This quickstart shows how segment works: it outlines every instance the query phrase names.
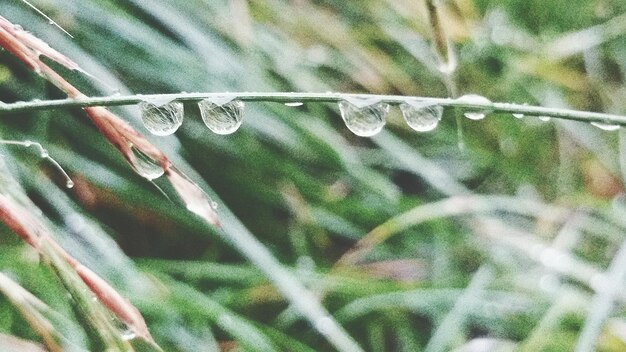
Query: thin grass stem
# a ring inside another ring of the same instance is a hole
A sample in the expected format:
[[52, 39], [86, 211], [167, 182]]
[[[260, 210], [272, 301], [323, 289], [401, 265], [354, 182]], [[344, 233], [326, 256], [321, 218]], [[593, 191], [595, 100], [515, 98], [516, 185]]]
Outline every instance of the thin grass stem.
[[605, 280], [603, 280], [588, 308], [589, 313], [586, 319], [575, 350], [577, 352], [581, 352], [594, 350], [596, 342], [601, 333], [602, 328], [605, 321], [610, 316], [615, 304], [623, 290], [623, 284], [626, 277], [626, 241], [624, 241], [612, 261], [608, 269], [604, 275]]
[[241, 101], [287, 103], [291, 102], [316, 103], [336, 103], [347, 98], [369, 99], [392, 104], [399, 104], [409, 100], [413, 100], [448, 107], [488, 110], [497, 113], [522, 114], [526, 116], [549, 116], [554, 118], [587, 122], [596, 122], [626, 126], [626, 116], [594, 112], [566, 109], [497, 102], [484, 103], [463, 101], [459, 99], [428, 97], [390, 95], [358, 94], [340, 93], [302, 93], [280, 92], [235, 92], [231, 93], [188, 93], [112, 96], [78, 98], [8, 103], [0, 103], [0, 115], [13, 114], [58, 108], [135, 105], [143, 101], [156, 100], [164, 101], [169, 100], [174, 100], [186, 102], [197, 102], [205, 98], [226, 96], [234, 96]]

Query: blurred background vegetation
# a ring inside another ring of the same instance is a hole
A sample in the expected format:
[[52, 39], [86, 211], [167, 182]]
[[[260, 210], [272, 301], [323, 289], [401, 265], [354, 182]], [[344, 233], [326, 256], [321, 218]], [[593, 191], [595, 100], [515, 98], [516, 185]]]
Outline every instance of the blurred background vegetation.
[[[626, 327], [624, 286], [626, 223], [626, 200], [622, 199], [625, 156], [622, 131], [607, 132], [583, 123], [491, 114], [482, 121], [463, 120], [465, 149], [458, 150], [454, 110], [446, 110], [439, 128], [426, 134], [409, 130], [397, 108], [392, 108], [384, 131], [373, 138], [359, 138], [348, 132], [334, 104], [309, 103], [299, 107], [247, 102], [242, 129], [230, 136], [213, 135], [203, 124], [196, 106], [187, 103], [184, 123], [174, 137], [148, 137], [215, 198], [225, 224], [241, 221], [288, 270], [314, 292], [341, 326], [367, 351], [562, 351], [577, 350], [625, 351]], [[100, 80], [95, 81], [50, 63], [89, 96], [141, 93], [272, 91], [376, 93], [444, 97], [448, 94], [431, 47], [431, 30], [425, 4], [422, 0], [350, 1], [328, 0], [39, 0], [31, 2], [75, 36], [70, 39], [18, 0], [1, 1], [0, 14], [46, 41]], [[0, 131], [4, 139], [38, 141], [69, 172], [76, 186], [65, 190], [61, 176], [31, 149], [8, 146], [1, 151], [6, 164], [31, 199], [56, 226], [57, 240], [81, 262], [103, 276], [140, 309], [157, 343], [166, 351], [259, 350], [308, 351], [333, 349], [309, 323], [302, 319], [265, 276], [237, 250], [236, 239], [220, 235], [163, 197], [153, 185], [134, 173], [78, 109], [59, 109], [3, 116]], [[454, 78], [461, 94], [474, 93], [499, 101], [626, 114], [626, 2], [618, 0], [520, 1], [449, 0], [439, 2], [443, 26], [452, 41], [459, 63]], [[97, 351], [76, 319], [66, 293], [51, 273], [18, 237], [4, 227], [0, 236], [0, 270], [74, 324], [57, 322], [54, 329], [70, 330], [75, 347]], [[0, 53], [0, 97], [3, 102], [64, 98], [62, 94], [4, 51]], [[14, 302], [0, 295], [0, 340], [10, 346], [11, 336], [41, 342]], [[112, 108], [144, 134], [138, 107]], [[357, 241], [383, 223], [357, 255], [345, 260]]]

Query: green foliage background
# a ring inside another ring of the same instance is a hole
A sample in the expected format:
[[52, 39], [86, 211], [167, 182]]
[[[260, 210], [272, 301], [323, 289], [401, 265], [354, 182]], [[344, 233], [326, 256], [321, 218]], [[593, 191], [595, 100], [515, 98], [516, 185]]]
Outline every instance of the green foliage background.
[[[421, 135], [406, 127], [398, 110], [392, 109], [384, 133], [371, 139], [355, 137], [344, 127], [336, 106], [312, 103], [295, 108], [273, 103], [247, 103], [243, 127], [231, 136], [215, 136], [203, 125], [196, 107], [188, 103], [184, 123], [175, 136], [150, 138], [198, 182], [216, 193], [220, 211], [228, 207], [271, 252], [313, 291], [325, 291], [323, 304], [366, 351], [471, 350], [485, 338], [504, 350], [561, 351], [573, 349], [599, 298], [592, 279], [573, 266], [562, 270], [550, 260], [550, 252], [523, 251], [524, 244], [551, 245], [598, 274], [607, 271], [625, 236], [624, 211], [618, 138], [625, 132], [605, 132], [582, 123], [493, 115], [482, 121], [464, 121], [466, 150], [458, 150], [454, 111], [447, 110], [438, 129]], [[76, 37], [68, 38], [19, 1], [1, 1], [0, 14], [38, 36], [103, 81], [99, 82], [54, 66], [90, 96], [115, 94], [105, 84], [123, 93], [258, 91], [327, 91], [436, 96], [447, 96], [431, 50], [429, 25], [423, 1], [148, 0], [40, 0], [32, 2]], [[64, 189], [59, 175], [30, 150], [6, 146], [2, 153], [31, 198], [58, 227], [59, 241], [85, 264], [109, 280], [142, 311], [156, 341], [167, 351], [191, 351], [233, 348], [243, 350], [327, 350], [331, 347], [297, 314], [260, 273], [229, 242], [165, 199], [154, 186], [135, 174], [78, 109], [61, 109], [2, 117], [0, 132], [4, 138], [41, 142], [77, 182], [75, 189]], [[478, 93], [492, 100], [617, 113], [626, 113], [623, 84], [626, 72], [626, 3], [617, 0], [491, 1], [442, 1], [444, 25], [456, 48], [459, 64], [455, 78], [461, 93]], [[520, 200], [532, 199], [573, 209], [567, 218], [558, 222], [542, 216], [542, 207], [528, 210], [532, 216], [495, 211], [491, 215], [506, 224], [498, 230], [487, 229], [477, 215], [450, 216], [440, 208], [442, 217], [399, 232], [371, 250], [359, 265], [331, 272], [334, 263], [370, 230], [402, 212], [458, 194], [460, 185], [479, 195], [504, 194]], [[0, 268], [63, 315], [74, 317], [58, 283], [14, 234], [4, 229], [0, 238]], [[2, 102], [62, 98], [61, 94], [5, 52], [0, 52], [0, 95]], [[606, 317], [596, 347], [607, 352], [626, 349], [622, 293]], [[0, 298], [0, 332], [38, 340], [13, 306]], [[143, 133], [138, 107], [112, 108]], [[588, 34], [568, 37], [578, 30]]]

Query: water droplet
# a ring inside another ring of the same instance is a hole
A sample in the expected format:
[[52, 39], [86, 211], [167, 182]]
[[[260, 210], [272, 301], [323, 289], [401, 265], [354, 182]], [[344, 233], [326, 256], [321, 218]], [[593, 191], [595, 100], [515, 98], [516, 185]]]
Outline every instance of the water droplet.
[[408, 101], [400, 104], [400, 106], [404, 119], [411, 128], [419, 132], [427, 132], [435, 129], [442, 117], [443, 111], [443, 107], [428, 102]]
[[358, 136], [365, 137], [373, 136], [381, 131], [385, 124], [385, 118], [389, 110], [389, 105], [385, 103], [368, 100], [352, 99], [347, 99], [338, 103], [342, 118], [349, 130]]
[[42, 158], [48, 158], [49, 156], [49, 154], [47, 150], [45, 149], [41, 149], [40, 156]]
[[320, 332], [324, 334], [326, 334], [330, 333], [337, 328], [336, 324], [333, 319], [328, 316], [324, 316], [326, 317], [319, 318], [316, 322], [315, 320], [315, 328]]
[[71, 179], [68, 179], [66, 182], [66, 188], [70, 189], [74, 187], [75, 184], [74, 183]]
[[283, 104], [286, 106], [291, 107], [297, 107], [302, 106], [305, 104], [302, 102], [288, 102]]
[[13, 27], [14, 30], [17, 31], [23, 31], [23, 27], [21, 25], [17, 24], [16, 23]]
[[[491, 101], [485, 97], [475, 94], [469, 94], [461, 96], [456, 100], [459, 102], [470, 104], [491, 104]], [[465, 117], [472, 120], [480, 120], [485, 118], [490, 111], [489, 109], [471, 108], [467, 108], [467, 110], [464, 114]]]
[[214, 201], [211, 201], [210, 204], [211, 206], [215, 211], [218, 207], [218, 203]]
[[551, 120], [551, 117], [549, 116], [538, 116], [538, 118], [540, 121], [547, 122]]
[[147, 130], [153, 134], [159, 136], [165, 136], [173, 134], [182, 125], [184, 110], [183, 104], [181, 102], [173, 101], [160, 105], [152, 103], [154, 102], [143, 101], [140, 105], [142, 112], [142, 117], [143, 123]]
[[24, 146], [26, 147], [30, 147], [33, 143], [33, 142], [29, 140], [25, 140], [24, 142]]
[[456, 70], [457, 64], [455, 60], [449, 60], [449, 61], [439, 64], [437, 68], [442, 73], [448, 75], [452, 73]]
[[168, 104], [172, 102], [176, 99], [171, 95], [165, 94], [156, 94], [154, 95], [140, 95], [142, 100], [147, 103], [154, 105], [158, 107], [161, 107]]
[[122, 334], [121, 336], [124, 341], [128, 341], [132, 340], [136, 338], [136, 334], [134, 331], [130, 330], [125, 330]]
[[596, 127], [606, 131], [615, 131], [621, 128], [619, 127], [621, 126], [617, 125], [609, 124], [597, 122], [591, 122], [590, 124]]
[[486, 114], [485, 113], [475, 112], [465, 112], [464, 115], [467, 118], [473, 120], [481, 120], [485, 118], [486, 116]]
[[156, 161], [138, 149], [131, 145], [131, 149], [133, 153], [133, 159], [131, 163], [132, 166], [137, 173], [143, 177], [151, 181], [163, 175], [164, 171], [162, 167], [157, 164]]
[[491, 102], [489, 99], [483, 96], [475, 94], [467, 94], [458, 98], [457, 101], [460, 102], [468, 104], [490, 104]]
[[520, 113], [513, 113], [513, 115], [512, 113], [513, 117], [520, 119], [524, 117], [524, 114]]
[[239, 100], [232, 100], [236, 97], [232, 96], [230, 97], [218, 98], [208, 98], [203, 100], [198, 103], [203, 121], [208, 128], [213, 132], [220, 135], [226, 135], [231, 134], [238, 130], [242, 123], [243, 115], [245, 104]]

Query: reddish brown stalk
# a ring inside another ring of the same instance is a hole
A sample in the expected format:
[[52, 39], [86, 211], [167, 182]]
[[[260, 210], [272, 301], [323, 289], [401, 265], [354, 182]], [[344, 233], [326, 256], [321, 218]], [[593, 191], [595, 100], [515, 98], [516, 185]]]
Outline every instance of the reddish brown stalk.
[[[124, 120], [103, 107], [87, 107], [83, 109], [102, 134], [112, 145], [116, 147], [131, 166], [136, 170], [137, 162], [133, 147], [154, 160], [160, 166], [178, 194], [189, 210], [202, 218], [210, 224], [216, 227], [220, 226], [219, 219], [205, 193], [194, 183], [174, 167], [165, 154], [134, 129]], [[31, 69], [56, 86], [71, 98], [78, 99], [85, 97], [82, 93], [50, 67], [40, 60], [38, 56], [43, 55], [60, 64], [72, 70], [81, 70], [77, 64], [57, 51], [41, 40], [0, 16], [0, 45], [10, 52], [23, 62]]]
[[140, 312], [135, 307], [104, 280], [92, 271], [80, 263], [70, 255], [51, 237], [48, 229], [37, 219], [33, 216], [31, 212], [9, 196], [0, 193], [0, 220], [42, 255], [46, 254], [40, 247], [43, 241], [47, 241], [48, 248], [52, 249], [57, 255], [65, 260], [98, 299], [105, 306], [119, 319], [123, 322], [138, 336], [148, 341], [154, 342], [149, 332], [146, 324]]
[[[73, 258], [52, 239], [43, 223], [10, 196], [0, 193], [0, 219], [26, 242], [44, 255], [41, 245], [44, 240], [59, 257], [63, 258], [100, 301], [138, 336], [153, 342], [143, 318], [138, 310], [103, 279]], [[103, 107], [86, 107], [84, 110], [99, 130], [113, 146], [117, 148], [134, 169], [137, 162], [132, 147], [152, 158], [162, 169], [189, 210], [200, 216], [211, 225], [219, 227], [219, 220], [204, 192], [174, 167], [166, 156], [125, 121]], [[41, 54], [72, 70], [80, 70], [78, 65], [37, 38], [0, 16], [0, 45], [38, 74], [55, 85], [71, 98], [78, 99], [85, 96], [55, 71], [39, 59]]]

